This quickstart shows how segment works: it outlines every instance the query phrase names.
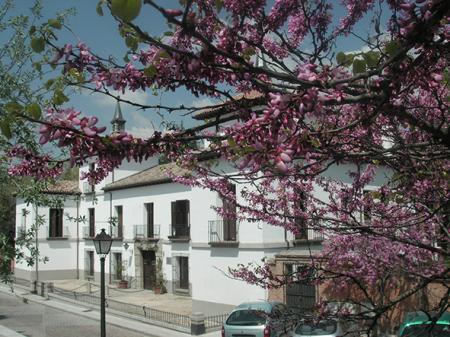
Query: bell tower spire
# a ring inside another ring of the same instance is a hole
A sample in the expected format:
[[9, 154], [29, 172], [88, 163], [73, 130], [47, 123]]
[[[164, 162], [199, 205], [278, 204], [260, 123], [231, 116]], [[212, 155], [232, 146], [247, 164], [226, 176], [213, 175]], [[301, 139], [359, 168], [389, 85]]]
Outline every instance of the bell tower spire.
[[125, 131], [125, 125], [126, 121], [123, 117], [121, 109], [119, 100], [118, 99], [116, 106], [114, 115], [112, 121], [111, 119], [112, 129], [112, 133], [119, 133]]

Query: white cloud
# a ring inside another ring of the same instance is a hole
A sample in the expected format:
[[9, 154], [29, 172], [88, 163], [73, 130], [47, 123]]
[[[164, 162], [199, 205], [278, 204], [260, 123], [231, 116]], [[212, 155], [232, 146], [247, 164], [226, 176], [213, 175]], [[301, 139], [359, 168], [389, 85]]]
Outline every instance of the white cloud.
[[198, 99], [197, 99], [192, 102], [192, 106], [199, 108], [209, 106], [216, 104], [218, 104], [214, 102], [214, 101], [207, 97], [202, 98]]
[[144, 116], [141, 112], [135, 111], [130, 111], [128, 115], [131, 119], [128, 122], [130, 126], [126, 128], [129, 133], [136, 137], [146, 138], [152, 136], [156, 129], [151, 119]]
[[[148, 99], [152, 95], [148, 93], [141, 90], [134, 91], [136, 92], [131, 91], [127, 91], [124, 93], [117, 91], [111, 91], [111, 94], [115, 96], [120, 96], [121, 99], [143, 105], [148, 104]], [[98, 106], [105, 107], [114, 107], [117, 102], [115, 98], [104, 94], [96, 94], [94, 101]], [[126, 105], [126, 103], [122, 103], [121, 105]]]

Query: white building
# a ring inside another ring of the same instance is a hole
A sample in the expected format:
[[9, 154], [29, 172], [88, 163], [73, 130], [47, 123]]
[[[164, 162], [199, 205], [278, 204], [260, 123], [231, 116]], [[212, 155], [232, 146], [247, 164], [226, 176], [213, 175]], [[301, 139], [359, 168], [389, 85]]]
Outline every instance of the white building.
[[[22, 229], [29, 229], [38, 214], [44, 223], [38, 230], [37, 242], [41, 255], [50, 258], [47, 263], [38, 262], [35, 266], [29, 267], [24, 263], [17, 263], [15, 270], [16, 277], [31, 280], [48, 280], [77, 278], [99, 280], [100, 263], [95, 251], [92, 239], [104, 227], [114, 238], [110, 254], [106, 260], [106, 279], [113, 283], [121, 279], [127, 279], [131, 288], [154, 289], [158, 270], [160, 265], [169, 292], [191, 296], [193, 301], [193, 311], [203, 311], [209, 314], [225, 312], [243, 301], [267, 299], [268, 295], [264, 289], [230, 278], [226, 274], [229, 267], [234, 267], [239, 263], [258, 262], [287, 248], [289, 244], [285, 231], [263, 223], [238, 222], [221, 219], [210, 206], [222, 206], [222, 202], [217, 193], [172, 182], [164, 169], [181, 170], [172, 164], [159, 165], [156, 158], [140, 164], [125, 163], [100, 184], [92, 186], [85, 181], [60, 183], [52, 188], [51, 193], [63, 197], [63, 207], [38, 207], [26, 204], [21, 200], [17, 199], [17, 234]], [[114, 131], [121, 131], [125, 122], [118, 107], [112, 122]], [[93, 168], [92, 164], [80, 169], [80, 173]], [[241, 186], [236, 186], [238, 197]]]

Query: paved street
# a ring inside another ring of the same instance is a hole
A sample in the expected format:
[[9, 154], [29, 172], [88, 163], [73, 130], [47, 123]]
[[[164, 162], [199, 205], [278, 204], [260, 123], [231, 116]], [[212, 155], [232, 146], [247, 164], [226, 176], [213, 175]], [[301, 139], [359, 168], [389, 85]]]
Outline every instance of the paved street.
[[[24, 303], [22, 299], [9, 295], [0, 292], [0, 326], [2, 325], [30, 337], [82, 337], [87, 336], [91, 337], [100, 336], [100, 325], [98, 321], [89, 319], [34, 303]], [[126, 329], [107, 325], [107, 337], [137, 337], [152, 336], [145, 334], [137, 333]], [[149, 325], [149, 331], [153, 328]], [[0, 327], [0, 336], [2, 335]]]

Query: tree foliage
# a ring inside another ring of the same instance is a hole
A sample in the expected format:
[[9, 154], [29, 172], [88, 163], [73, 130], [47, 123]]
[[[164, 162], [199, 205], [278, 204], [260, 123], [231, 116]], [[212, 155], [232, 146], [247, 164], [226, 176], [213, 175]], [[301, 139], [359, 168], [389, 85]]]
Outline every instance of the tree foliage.
[[[54, 37], [60, 26], [48, 21], [32, 32], [32, 47], [37, 53], [52, 52], [54, 56], [47, 65], [60, 70], [60, 75], [45, 84], [53, 94], [43, 118], [33, 118], [23, 105], [12, 105], [11, 111], [22, 120], [40, 123], [39, 144], [53, 143], [67, 151], [70, 164], [77, 167], [94, 155], [98, 158], [96, 170], [85, 176], [92, 181], [99, 181], [124, 160], [141, 160], [160, 154], [196, 170], [194, 178], [178, 177], [178, 181], [215, 190], [225, 197], [232, 198], [229, 181], [246, 182], [248, 187], [241, 191], [237, 206], [241, 219], [254, 219], [285, 228], [296, 234], [308, 227], [326, 236], [323, 252], [311, 258], [311, 268], [317, 268], [316, 281], [327, 285], [336, 293], [352, 286], [359, 296], [347, 300], [357, 302], [363, 307], [358, 317], [368, 320], [372, 327], [386, 314], [408, 298], [436, 283], [444, 289], [440, 299], [425, 309], [447, 310], [449, 269], [445, 261], [449, 258], [449, 74], [450, 2], [443, 0], [342, 1], [342, 6], [333, 1], [279, 0], [268, 2], [261, 0], [181, 0], [175, 8], [165, 8], [165, 3], [151, 0], [137, 1], [101, 0], [97, 8], [99, 14], [111, 8], [133, 60], [122, 64], [96, 54], [83, 43], [60, 45]], [[146, 140], [124, 133], [103, 135], [106, 128], [97, 125], [98, 119], [65, 106], [68, 99], [65, 91], [74, 86], [110, 94], [110, 89], [126, 91], [186, 89], [196, 96], [207, 96], [218, 102], [212, 106], [198, 107], [132, 104], [143, 109], [194, 113], [205, 122], [200, 126], [178, 131], [158, 132]], [[18, 144], [10, 148], [9, 156], [21, 162], [10, 167], [10, 174], [53, 178], [61, 173], [62, 162], [53, 162], [53, 157]], [[234, 276], [268, 287], [279, 287], [289, 279], [273, 273], [265, 266], [254, 269], [243, 266], [233, 271]], [[160, 36], [153, 33], [151, 25], [138, 25], [134, 18], [156, 12], [167, 20], [169, 29]], [[235, 165], [237, 174], [225, 175], [210, 161], [198, 161], [199, 153], [222, 158]], [[363, 43], [355, 51], [342, 49], [354, 36]], [[408, 290], [396, 295], [389, 291], [407, 278]], [[209, 146], [199, 150], [186, 145], [195, 140], [208, 140]], [[363, 24], [369, 28], [368, 36], [360, 35], [357, 24]], [[338, 179], [334, 173], [343, 166], [348, 172]], [[318, 198], [316, 190], [322, 190], [328, 197]], [[383, 12], [389, 12], [388, 20], [383, 19]]]

